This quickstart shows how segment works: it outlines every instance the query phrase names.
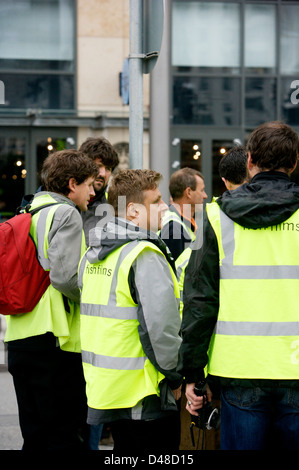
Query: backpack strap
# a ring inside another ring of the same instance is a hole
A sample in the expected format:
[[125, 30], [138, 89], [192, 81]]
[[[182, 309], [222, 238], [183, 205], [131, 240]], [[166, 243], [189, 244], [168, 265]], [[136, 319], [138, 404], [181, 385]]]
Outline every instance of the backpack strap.
[[31, 211], [30, 212], [31, 205], [29, 204], [26, 205], [24, 209], [24, 210], [26, 213], [30, 213], [32, 216], [34, 215], [42, 209], [43, 209], [50, 206], [62, 204], [64, 203], [54, 202], [56, 203], [51, 203], [44, 205], [41, 206], [36, 208]]

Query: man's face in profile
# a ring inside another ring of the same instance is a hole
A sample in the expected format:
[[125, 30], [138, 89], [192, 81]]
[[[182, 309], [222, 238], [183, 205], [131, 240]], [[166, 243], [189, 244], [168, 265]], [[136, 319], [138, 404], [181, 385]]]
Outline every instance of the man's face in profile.
[[104, 189], [107, 185], [112, 172], [112, 168], [104, 165], [101, 158], [97, 158], [93, 160], [98, 165], [99, 171], [98, 175], [94, 182], [94, 188], [96, 192], [97, 193]]

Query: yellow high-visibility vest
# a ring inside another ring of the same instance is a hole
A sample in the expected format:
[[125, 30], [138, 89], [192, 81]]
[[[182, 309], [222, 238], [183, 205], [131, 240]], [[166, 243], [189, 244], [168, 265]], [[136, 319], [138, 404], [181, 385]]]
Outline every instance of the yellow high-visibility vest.
[[[166, 225], [170, 222], [172, 221], [176, 222], [181, 225], [186, 232], [189, 236], [192, 242], [193, 241], [194, 241], [196, 236], [195, 232], [193, 232], [189, 226], [182, 220], [180, 215], [179, 215], [175, 212], [174, 211], [166, 210], [163, 216], [162, 221], [162, 227]], [[159, 237], [161, 234], [161, 229], [158, 233]]]
[[206, 205], [208, 217], [217, 237], [219, 252], [220, 288], [219, 295], [219, 310], [216, 328], [210, 343], [208, 372], [213, 375], [236, 378], [285, 379], [299, 379], [299, 309], [298, 305], [299, 279], [299, 211], [295, 212], [290, 218], [280, 225], [257, 229], [247, 229], [232, 221], [219, 207], [216, 202]]
[[[142, 251], [147, 248], [162, 253], [155, 245], [149, 242], [136, 240], [125, 244], [112, 252], [104, 259], [96, 263], [89, 263], [86, 252], [79, 265], [79, 286], [81, 290], [81, 341], [83, 366], [86, 383], [86, 391], [89, 406], [96, 409], [105, 409], [128, 408], [135, 406], [138, 402], [146, 396], [154, 394], [159, 395], [159, 384], [164, 377], [154, 366], [146, 356], [141, 344], [138, 331], [137, 305], [132, 298], [128, 282], [129, 273], [133, 262]], [[177, 299], [179, 299], [179, 290], [175, 275], [170, 267]]]
[[[66, 313], [62, 294], [50, 284], [38, 303], [32, 311], [24, 314], [10, 315], [6, 316], [7, 324], [7, 329], [5, 339], [6, 342], [46, 334], [44, 333], [51, 332], [58, 338], [60, 348], [67, 351], [76, 352], [81, 352], [80, 339], [80, 316], [79, 305], [68, 299], [69, 308], [70, 312]], [[38, 249], [39, 260], [45, 271], [50, 269], [47, 251], [48, 247], [48, 236], [52, 223], [55, 212], [62, 204], [47, 207], [33, 216], [30, 229], [30, 234]], [[38, 206], [32, 203], [32, 209], [39, 206], [57, 202], [51, 195], [47, 194], [38, 197]], [[85, 250], [84, 236], [82, 230], [82, 254]]]
[[177, 272], [177, 276], [180, 292], [180, 315], [182, 319], [183, 308], [184, 304], [183, 303], [183, 290], [185, 275], [185, 271], [189, 261], [190, 256], [192, 251], [190, 247], [187, 247], [180, 255], [175, 262]]

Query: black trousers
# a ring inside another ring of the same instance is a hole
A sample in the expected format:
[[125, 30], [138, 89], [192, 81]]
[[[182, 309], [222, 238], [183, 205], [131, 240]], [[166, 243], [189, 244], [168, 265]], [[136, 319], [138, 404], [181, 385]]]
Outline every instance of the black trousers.
[[168, 417], [151, 420], [119, 420], [110, 423], [111, 432], [114, 442], [114, 452], [128, 455], [128, 452], [134, 453], [173, 453], [179, 451], [180, 438], [179, 434], [180, 426], [180, 421], [179, 412], [175, 413], [169, 413]]
[[46, 334], [31, 340], [29, 339], [8, 343], [8, 368], [13, 377], [18, 405], [20, 425], [24, 441], [23, 450], [83, 450], [87, 449], [89, 433], [89, 427], [86, 423], [87, 413], [87, 401], [85, 391], [85, 385], [80, 354], [62, 351], [56, 344], [56, 340], [52, 334]]

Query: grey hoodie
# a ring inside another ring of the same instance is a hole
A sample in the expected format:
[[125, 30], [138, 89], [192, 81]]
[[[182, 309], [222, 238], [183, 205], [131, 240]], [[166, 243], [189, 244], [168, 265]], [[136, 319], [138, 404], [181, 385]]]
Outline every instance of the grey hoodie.
[[50, 265], [50, 278], [52, 286], [70, 299], [78, 303], [80, 300], [80, 292], [78, 286], [77, 270], [81, 255], [81, 250], [83, 230], [83, 226], [80, 213], [73, 202], [67, 197], [57, 193], [43, 191], [36, 193], [31, 204], [32, 209], [41, 205], [39, 199], [48, 193], [56, 202], [63, 204], [55, 212], [50, 230], [48, 236], [49, 243], [48, 254]]
[[[169, 256], [169, 251], [163, 241], [154, 233], [141, 229], [133, 223], [121, 218], [113, 218], [104, 226], [98, 225], [91, 231], [89, 236], [90, 246], [86, 256], [90, 263], [95, 263], [107, 257], [111, 252], [129, 242], [137, 243], [142, 240], [147, 240], [159, 247], [164, 254], [160, 254], [155, 250], [145, 250], [137, 257], [132, 266], [129, 276], [129, 284], [132, 297], [138, 305], [138, 318], [139, 322], [138, 331], [143, 350], [151, 362], [165, 377], [166, 388], [177, 389], [182, 382], [182, 378], [176, 370], [181, 339], [179, 333], [180, 327], [179, 302], [174, 293], [174, 286], [169, 264], [173, 264], [173, 260]], [[99, 421], [108, 421], [123, 417], [130, 418], [127, 410], [89, 410], [89, 424], [95, 424]], [[153, 404], [158, 397], [146, 398], [138, 408], [140, 412], [139, 418], [149, 417], [154, 418], [161, 414], [161, 404], [153, 407], [148, 405], [149, 401]], [[163, 403], [162, 410], [167, 409], [167, 402]], [[169, 398], [169, 394], [166, 390], [165, 395], [166, 402]], [[171, 409], [175, 410], [175, 402]], [[160, 395], [164, 396], [164, 389]]]

